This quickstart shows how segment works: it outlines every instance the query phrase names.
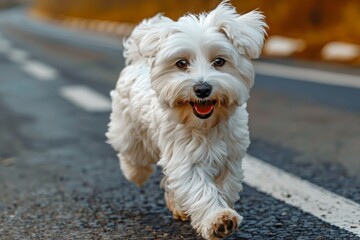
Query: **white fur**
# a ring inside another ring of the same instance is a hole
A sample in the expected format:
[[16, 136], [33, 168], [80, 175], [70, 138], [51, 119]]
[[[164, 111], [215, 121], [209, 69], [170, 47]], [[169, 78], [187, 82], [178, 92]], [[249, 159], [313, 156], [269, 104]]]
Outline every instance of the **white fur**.
[[[234, 8], [225, 1], [209, 14], [187, 15], [175, 22], [160, 15], [145, 21], [135, 28], [130, 38], [124, 42], [125, 48], [126, 66], [122, 72], [115, 88], [111, 93], [112, 101], [112, 111], [107, 135], [108, 141], [119, 154], [120, 166], [125, 177], [139, 185], [143, 184], [154, 170], [154, 164], [160, 165], [165, 176], [162, 184], [166, 193], [166, 199], [170, 210], [184, 213], [190, 217], [192, 226], [206, 239], [215, 239], [214, 230], [225, 219], [233, 219], [239, 225], [242, 218], [232, 208], [239, 197], [238, 193], [242, 188], [243, 173], [241, 167], [241, 162], [249, 145], [248, 118], [246, 103], [254, 78], [254, 70], [250, 59], [258, 57], [261, 51], [266, 25], [263, 20], [263, 15], [255, 11], [242, 15], [237, 14]], [[217, 99], [213, 115], [207, 119], [201, 119], [195, 116], [189, 101], [198, 100], [192, 87], [201, 81], [206, 82], [213, 87], [212, 93], [207, 99]], [[178, 59], [187, 59], [190, 63], [186, 71], [179, 69], [175, 64]], [[212, 67], [213, 60], [220, 56], [227, 61], [223, 67]]]

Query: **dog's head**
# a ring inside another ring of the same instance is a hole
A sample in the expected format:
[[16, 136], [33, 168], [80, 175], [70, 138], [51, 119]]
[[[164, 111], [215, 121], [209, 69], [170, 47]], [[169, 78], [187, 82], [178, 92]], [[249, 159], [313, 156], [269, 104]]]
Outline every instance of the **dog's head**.
[[207, 14], [182, 16], [177, 22], [162, 16], [158, 16], [144, 23], [133, 32], [132, 39], [137, 44], [139, 52], [142, 56], [148, 58], [151, 65], [151, 75], [152, 87], [164, 109], [172, 111], [171, 115], [181, 122], [196, 127], [212, 127], [218, 123], [228, 119], [234, 112], [237, 107], [245, 103], [249, 96], [249, 91], [253, 84], [254, 78], [254, 69], [250, 59], [257, 58], [260, 54], [264, 39], [266, 25], [263, 21], [264, 17], [260, 12], [254, 11], [241, 15], [225, 0], [215, 9]]

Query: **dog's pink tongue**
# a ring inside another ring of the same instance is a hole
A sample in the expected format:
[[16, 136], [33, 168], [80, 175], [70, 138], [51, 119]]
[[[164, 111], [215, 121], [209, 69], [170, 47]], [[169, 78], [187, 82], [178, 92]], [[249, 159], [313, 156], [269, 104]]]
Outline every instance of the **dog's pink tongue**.
[[200, 114], [203, 115], [209, 114], [212, 110], [213, 109], [213, 105], [211, 101], [208, 101], [200, 103], [195, 103], [194, 106], [195, 110]]

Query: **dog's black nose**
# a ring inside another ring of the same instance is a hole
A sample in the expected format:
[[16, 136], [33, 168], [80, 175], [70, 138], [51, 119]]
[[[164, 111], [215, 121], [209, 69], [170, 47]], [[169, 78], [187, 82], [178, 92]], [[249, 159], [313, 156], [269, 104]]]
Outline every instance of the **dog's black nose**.
[[206, 83], [199, 83], [201, 84], [196, 84], [194, 87], [194, 91], [197, 97], [202, 98], [208, 97], [211, 93], [212, 89], [212, 86], [210, 84]]

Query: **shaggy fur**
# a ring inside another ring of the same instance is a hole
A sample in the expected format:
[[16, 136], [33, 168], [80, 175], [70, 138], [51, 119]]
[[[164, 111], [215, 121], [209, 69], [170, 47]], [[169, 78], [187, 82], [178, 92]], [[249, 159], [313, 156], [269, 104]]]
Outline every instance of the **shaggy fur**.
[[[121, 169], [127, 179], [142, 186], [154, 171], [156, 164], [162, 167], [164, 176], [161, 184], [165, 191], [165, 197], [168, 208], [173, 212], [174, 218], [185, 220], [190, 219], [193, 227], [206, 239], [215, 239], [225, 237], [238, 228], [242, 218], [233, 208], [234, 204], [239, 198], [239, 193], [242, 189], [243, 172], [241, 166], [242, 160], [249, 145], [248, 116], [245, 105], [254, 80], [254, 69], [250, 59], [258, 57], [262, 48], [266, 26], [261, 13], [254, 11], [240, 16], [226, 0], [208, 14], [186, 15], [175, 21], [160, 15], [144, 21], [135, 28], [131, 36], [124, 42], [125, 48], [126, 67], [122, 71], [115, 90], [111, 91], [112, 103], [112, 111], [107, 135], [108, 141], [118, 153]], [[194, 85], [206, 83], [212, 87], [211, 95], [200, 99], [194, 91]], [[196, 115], [194, 106], [200, 102], [211, 108], [212, 115], [201, 118]], [[186, 66], [179, 65], [183, 59]]]

